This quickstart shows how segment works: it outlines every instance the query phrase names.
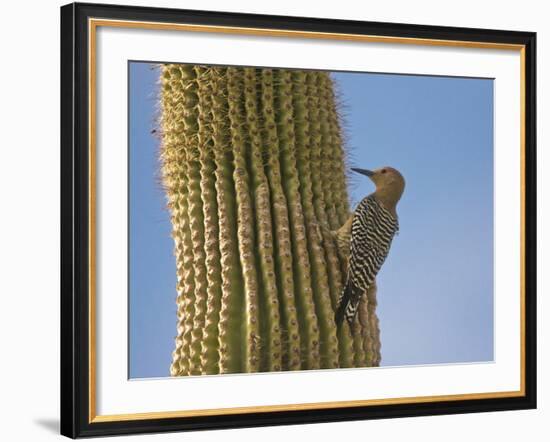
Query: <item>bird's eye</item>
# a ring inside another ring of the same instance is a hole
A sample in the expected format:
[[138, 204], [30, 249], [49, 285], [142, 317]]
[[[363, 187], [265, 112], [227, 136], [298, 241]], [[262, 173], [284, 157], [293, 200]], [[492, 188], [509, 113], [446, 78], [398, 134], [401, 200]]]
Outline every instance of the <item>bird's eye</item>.
[[387, 173], [386, 172], [386, 169], [382, 169], [381, 172], [383, 174]]

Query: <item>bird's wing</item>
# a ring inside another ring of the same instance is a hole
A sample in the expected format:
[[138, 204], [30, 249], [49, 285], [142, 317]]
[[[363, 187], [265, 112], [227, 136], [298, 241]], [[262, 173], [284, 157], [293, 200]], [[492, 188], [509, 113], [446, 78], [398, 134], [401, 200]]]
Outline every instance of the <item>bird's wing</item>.
[[355, 316], [357, 306], [362, 294], [374, 284], [376, 276], [387, 256], [394, 236], [398, 228], [397, 219], [377, 201], [373, 194], [362, 200], [355, 212], [353, 217], [351, 229], [350, 255], [346, 283], [340, 300], [340, 304], [337, 314], [337, 320], [345, 317], [352, 321]]
[[350, 247], [350, 263], [348, 275], [357, 287], [366, 290], [372, 285], [376, 276], [388, 254], [392, 240], [397, 230], [397, 219], [377, 201], [373, 194], [362, 200], [353, 220]]

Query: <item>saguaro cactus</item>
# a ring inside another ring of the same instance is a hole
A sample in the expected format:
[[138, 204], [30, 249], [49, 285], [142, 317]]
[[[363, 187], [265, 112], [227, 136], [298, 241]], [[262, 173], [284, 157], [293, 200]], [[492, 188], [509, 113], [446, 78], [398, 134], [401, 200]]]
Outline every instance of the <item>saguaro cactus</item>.
[[369, 366], [378, 365], [380, 348], [375, 293], [371, 294], [355, 324], [353, 337], [346, 322], [337, 330], [334, 320], [334, 312], [342, 284], [346, 258], [337, 250], [331, 231], [338, 229], [349, 217], [349, 209], [342, 140], [331, 78], [326, 72], [165, 64], [161, 68], [161, 154], [162, 174], [172, 220], [177, 269], [177, 334], [171, 369], [173, 376], [208, 374]]

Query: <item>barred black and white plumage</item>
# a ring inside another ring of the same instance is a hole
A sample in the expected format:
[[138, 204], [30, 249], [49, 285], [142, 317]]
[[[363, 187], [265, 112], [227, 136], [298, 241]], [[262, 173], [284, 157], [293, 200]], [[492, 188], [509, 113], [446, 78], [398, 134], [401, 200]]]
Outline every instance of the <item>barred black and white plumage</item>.
[[345, 318], [351, 325], [356, 315], [358, 306], [362, 296], [375, 284], [375, 278], [387, 256], [394, 236], [398, 230], [398, 219], [376, 199], [375, 194], [371, 194], [361, 201], [354, 213], [351, 226], [350, 248], [349, 261], [345, 285], [339, 301], [336, 317], [337, 325]]

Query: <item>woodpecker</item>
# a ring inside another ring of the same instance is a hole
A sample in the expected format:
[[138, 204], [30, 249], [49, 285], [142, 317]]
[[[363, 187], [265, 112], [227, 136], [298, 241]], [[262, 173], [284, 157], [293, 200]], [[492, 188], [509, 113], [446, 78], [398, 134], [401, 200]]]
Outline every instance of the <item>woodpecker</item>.
[[375, 279], [389, 252], [393, 238], [399, 228], [396, 207], [403, 193], [405, 186], [405, 180], [399, 171], [390, 167], [385, 167], [372, 171], [352, 167], [353, 171], [368, 177], [373, 181], [376, 187], [375, 192], [365, 197], [359, 204], [350, 218], [336, 233], [336, 237], [339, 249], [347, 248], [349, 255], [346, 273], [346, 281], [338, 303], [335, 319], [338, 326], [345, 318], [351, 326], [355, 318], [361, 297], [366, 295], [368, 290], [375, 286]]

